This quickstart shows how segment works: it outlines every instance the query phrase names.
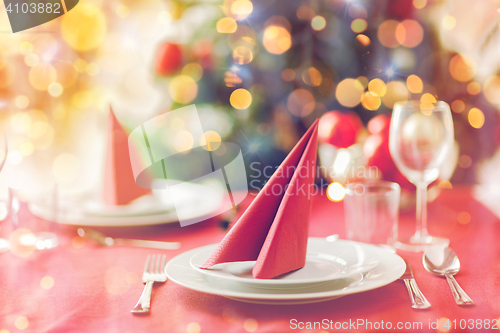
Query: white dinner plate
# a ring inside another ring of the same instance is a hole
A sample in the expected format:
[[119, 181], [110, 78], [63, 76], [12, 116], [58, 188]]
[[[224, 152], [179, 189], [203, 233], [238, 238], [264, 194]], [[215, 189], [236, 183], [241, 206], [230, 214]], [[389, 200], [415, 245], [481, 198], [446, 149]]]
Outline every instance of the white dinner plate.
[[310, 238], [308, 246], [328, 247], [332, 245], [343, 246], [354, 243], [359, 246], [360, 250], [366, 253], [375, 253], [381, 261], [377, 266], [364, 273], [357, 273], [351, 276], [322, 283], [308, 285], [304, 288], [263, 288], [202, 274], [190, 264], [191, 257], [202, 249], [214, 249], [216, 244], [194, 249], [181, 254], [170, 260], [165, 269], [169, 279], [173, 282], [190, 289], [206, 293], [218, 295], [245, 302], [268, 304], [297, 304], [319, 302], [328, 300], [351, 294], [372, 290], [386, 285], [396, 280], [404, 273], [406, 266], [403, 259], [396, 254], [388, 250], [372, 245], [343, 240], [338, 240], [333, 243], [328, 242], [322, 238]]
[[[138, 226], [178, 222], [177, 214], [171, 199], [167, 195], [154, 195], [147, 195], [134, 200], [131, 204], [122, 206], [107, 206], [94, 198], [89, 198], [81, 200], [60, 200], [55, 206], [50, 197], [31, 201], [28, 206], [30, 211], [36, 216], [49, 220], [56, 220], [60, 223], [64, 224], [88, 226]], [[223, 193], [218, 194], [213, 187], [208, 187], [200, 184], [186, 183], [188, 186], [183, 187], [185, 192], [175, 201], [184, 202], [194, 208], [189, 211], [192, 219], [212, 214], [218, 210], [223, 200]], [[161, 190], [167, 192], [169, 190]]]
[[306, 262], [304, 267], [291, 273], [283, 275], [278, 278], [270, 279], [255, 279], [252, 275], [252, 269], [256, 261], [251, 261], [231, 263], [224, 263], [216, 265], [208, 269], [200, 269], [199, 267], [210, 257], [215, 247], [211, 246], [202, 248], [191, 257], [190, 262], [191, 266], [199, 271], [202, 275], [207, 275], [224, 280], [229, 280], [254, 287], [258, 286], [277, 287], [297, 287], [301, 284], [310, 284], [331, 281], [337, 279], [342, 279], [360, 273], [366, 272], [378, 265], [380, 259], [375, 252], [369, 251], [361, 244], [354, 242], [318, 242], [311, 238], [308, 243]]

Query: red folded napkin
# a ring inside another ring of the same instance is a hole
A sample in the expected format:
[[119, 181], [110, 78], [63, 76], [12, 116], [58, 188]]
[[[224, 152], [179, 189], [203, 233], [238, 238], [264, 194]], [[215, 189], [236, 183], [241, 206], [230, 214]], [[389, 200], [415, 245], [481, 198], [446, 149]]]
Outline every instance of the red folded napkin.
[[252, 272], [254, 278], [269, 279], [302, 268], [305, 264], [309, 224], [311, 191], [314, 185], [317, 143], [317, 132], [318, 122], [317, 119], [292, 150], [241, 217], [220, 243], [209, 259], [200, 268], [208, 268], [219, 263], [257, 260]]
[[126, 205], [135, 199], [151, 192], [151, 190], [142, 188], [136, 185], [131, 165], [131, 160], [138, 160], [139, 156], [132, 146], [129, 153], [128, 135], [124, 129], [119, 123], [113, 111], [110, 106], [110, 111], [108, 119], [108, 140], [106, 153], [103, 195], [104, 202], [109, 205]]

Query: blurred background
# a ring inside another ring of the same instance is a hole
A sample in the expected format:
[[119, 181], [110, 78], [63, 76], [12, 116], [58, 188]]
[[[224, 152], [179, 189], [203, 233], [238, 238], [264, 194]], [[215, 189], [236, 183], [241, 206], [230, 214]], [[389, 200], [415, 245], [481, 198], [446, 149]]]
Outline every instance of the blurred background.
[[[500, 143], [497, 110], [500, 100], [499, 1], [433, 0], [271, 0], [265, 1], [81, 0], [75, 8], [62, 17], [24, 32], [12, 34], [4, 7], [0, 8], [0, 104], [0, 116], [9, 141], [7, 164], [2, 174], [2, 185], [37, 192], [58, 184], [62, 193], [82, 193], [102, 183], [109, 108], [113, 109], [120, 123], [129, 131], [157, 115], [187, 105], [196, 104], [206, 137], [210, 142], [227, 141], [236, 143], [241, 147], [251, 187], [260, 188], [271, 174], [262, 172], [264, 167], [278, 165], [314, 120], [320, 117], [320, 162], [329, 172], [324, 172], [325, 184], [336, 181], [342, 184], [357, 178], [376, 178], [396, 181], [409, 191], [415, 189], [394, 166], [387, 147], [390, 113], [395, 102], [409, 99], [430, 102], [442, 100], [450, 104], [454, 120], [456, 147], [437, 186], [444, 188], [493, 180], [500, 158], [494, 156]], [[180, 139], [179, 150], [194, 144], [186, 130]], [[360, 174], [356, 170], [376, 170]]]

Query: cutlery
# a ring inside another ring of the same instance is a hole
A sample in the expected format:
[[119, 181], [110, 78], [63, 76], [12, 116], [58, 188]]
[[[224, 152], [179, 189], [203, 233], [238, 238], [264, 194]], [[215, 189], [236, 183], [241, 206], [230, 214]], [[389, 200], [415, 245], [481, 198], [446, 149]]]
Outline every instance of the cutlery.
[[148, 255], [145, 266], [142, 278], [142, 282], [146, 284], [140, 298], [135, 306], [131, 311], [133, 313], [147, 313], [150, 311], [151, 295], [153, 284], [155, 282], [167, 282], [167, 276], [164, 269], [166, 264], [166, 255], [155, 254], [151, 255]]
[[87, 238], [95, 241], [99, 244], [105, 246], [127, 246], [140, 247], [160, 249], [168, 250], [172, 250], [179, 249], [182, 245], [178, 242], [168, 242], [145, 240], [128, 239], [118, 238], [113, 238], [106, 236], [100, 232], [96, 231], [97, 230], [79, 228], [77, 232], [80, 237]]
[[451, 248], [441, 245], [436, 245], [427, 248], [424, 253], [423, 260], [424, 268], [428, 271], [437, 275], [445, 276], [450, 287], [455, 300], [458, 305], [474, 305], [473, 301], [459, 285], [453, 276], [454, 275], [459, 272], [460, 266], [460, 262], [458, 258]]
[[419, 309], [425, 309], [431, 306], [430, 302], [428, 301], [420, 290], [413, 276], [413, 273], [409, 264], [405, 259], [406, 269], [404, 273], [399, 279], [404, 281], [408, 291], [412, 304], [412, 308]]

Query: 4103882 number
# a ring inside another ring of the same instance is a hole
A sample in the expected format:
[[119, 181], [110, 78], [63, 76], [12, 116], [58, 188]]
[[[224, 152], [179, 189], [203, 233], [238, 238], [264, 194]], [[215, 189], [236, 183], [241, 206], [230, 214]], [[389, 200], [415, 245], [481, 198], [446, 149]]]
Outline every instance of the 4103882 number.
[[25, 14], [29, 13], [33, 14], [38, 13], [40, 14], [45, 13], [51, 13], [60, 14], [61, 6], [59, 3], [38, 3], [33, 2], [29, 3], [23, 3], [21, 4], [17, 3], [13, 5], [10, 2], [5, 11], [9, 13], [25, 13]]

